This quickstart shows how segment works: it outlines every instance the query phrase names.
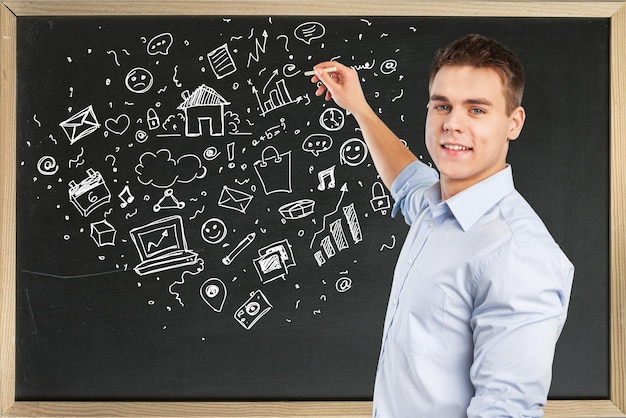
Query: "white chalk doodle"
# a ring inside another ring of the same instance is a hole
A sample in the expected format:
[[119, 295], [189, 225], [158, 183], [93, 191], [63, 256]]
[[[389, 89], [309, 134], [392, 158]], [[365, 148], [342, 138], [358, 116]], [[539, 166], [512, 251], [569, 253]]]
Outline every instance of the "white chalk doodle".
[[261, 159], [254, 163], [254, 168], [262, 184], [265, 194], [268, 195], [279, 192], [292, 193], [292, 177], [291, 150], [281, 153], [273, 146], [268, 146], [261, 152]]
[[58, 172], [59, 167], [56, 160], [53, 156], [44, 156], [39, 159], [37, 164], [37, 168], [41, 175], [52, 176]]
[[[204, 204], [201, 208], [202, 209], [197, 209], [194, 214], [194, 215], [189, 218], [191, 220], [193, 220], [197, 218], [200, 214], [204, 213], [204, 211], [206, 207]], [[197, 200], [197, 198], [190, 198], [190, 200]]]
[[263, 99], [256, 88], [253, 84], [252, 91], [256, 98], [259, 106], [260, 115], [264, 117], [269, 113], [280, 108], [294, 103], [298, 103], [303, 99], [300, 95], [294, 100], [287, 88], [286, 83], [284, 79], [280, 79], [274, 83], [273, 88], [267, 93], [263, 93]]
[[245, 238], [241, 240], [235, 248], [227, 255], [222, 259], [223, 265], [230, 265], [239, 254], [243, 251], [255, 240], [256, 234], [253, 232], [248, 234]]
[[294, 36], [299, 40], [309, 45], [310, 45], [313, 40], [318, 39], [324, 36], [326, 29], [321, 23], [317, 22], [310, 21], [300, 24], [294, 31]]
[[361, 242], [363, 238], [361, 226], [356, 212], [354, 203], [351, 204], [342, 208], [345, 218], [348, 224], [348, 227], [352, 237], [354, 244]]
[[100, 221], [91, 223], [90, 228], [90, 236], [95, 242], [98, 247], [109, 246], [115, 246], [115, 239], [117, 231], [112, 224], [110, 224], [106, 219]]
[[185, 127], [185, 135], [188, 137], [197, 137], [204, 135], [204, 126], [208, 126], [209, 135], [214, 136], [223, 136], [225, 131], [224, 122], [225, 106], [231, 103], [212, 88], [202, 84], [191, 93], [187, 91], [182, 93], [183, 102], [176, 108], [184, 111]]
[[69, 182], [69, 188], [68, 192], [70, 201], [84, 217], [88, 216], [96, 209], [101, 206], [110, 202], [111, 198], [111, 194], [101, 173], [90, 168], [86, 170], [87, 176], [78, 183], [73, 180]]
[[328, 150], [332, 147], [333, 143], [332, 137], [326, 134], [311, 134], [304, 140], [302, 144], [302, 148], [304, 151], [312, 153], [316, 157], [318, 157], [320, 153]]
[[218, 157], [220, 153], [215, 146], [210, 146], [203, 151], [203, 156], [207, 161], [211, 161]]
[[154, 130], [159, 128], [160, 126], [160, 119], [154, 108], [149, 108], [146, 113], [146, 120], [149, 130]]
[[218, 206], [225, 208], [231, 209], [245, 214], [248, 207], [253, 199], [253, 195], [250, 194], [237, 189], [234, 189], [224, 185], [222, 191], [218, 200]]
[[[251, 67], [250, 66], [251, 61], [259, 62], [261, 53], [265, 53], [268, 36], [268, 32], [264, 30], [262, 34], [262, 41], [255, 37], [255, 41], [254, 52], [249, 52], [248, 58], [247, 67]], [[251, 37], [253, 32], [252, 31], [250, 37]]]
[[[350, 246], [344, 229], [342, 223], [342, 218], [338, 218], [329, 224], [328, 234], [323, 237], [320, 242], [321, 250], [317, 250], [314, 254], [314, 258], [320, 267], [326, 262], [326, 258], [330, 259], [335, 256], [338, 252], [348, 249]], [[363, 235], [356, 211], [353, 203], [343, 207], [342, 210], [351, 236], [354, 244], [360, 243], [363, 239]], [[323, 233], [324, 230], [318, 231]]]
[[59, 124], [70, 141], [70, 144], [73, 144], [97, 130], [101, 126], [98, 121], [93, 108], [91, 104], [85, 108], [63, 121]]
[[253, 262], [262, 284], [268, 283], [278, 279], [286, 280], [286, 276], [289, 268], [296, 265], [293, 254], [292, 247], [288, 240], [284, 239], [267, 246], [258, 251], [259, 257], [254, 259]]
[[328, 189], [334, 189], [336, 185], [335, 170], [336, 166], [334, 165], [317, 173], [319, 182], [317, 188], [320, 192]]
[[148, 135], [146, 131], [139, 129], [141, 130], [137, 130], [135, 134], [135, 140], [139, 143], [143, 143], [148, 139]]
[[348, 277], [342, 277], [337, 280], [335, 284], [335, 288], [339, 293], [343, 293], [351, 289], [352, 285], [352, 280]]
[[169, 33], [162, 33], [152, 38], [147, 44], [147, 53], [150, 55], [169, 55], [169, 50], [173, 42], [173, 36]]
[[371, 191], [372, 197], [370, 201], [371, 206], [374, 211], [379, 212], [386, 216], [387, 211], [391, 206], [389, 196], [384, 192], [384, 187], [381, 182], [375, 181], [372, 185]]
[[343, 112], [337, 108], [327, 108], [321, 113], [319, 120], [320, 125], [325, 129], [329, 131], [337, 131], [344, 127], [345, 119]]
[[175, 215], [169, 217], [158, 219], [145, 225], [131, 229], [130, 236], [139, 254], [141, 261], [138, 265], [134, 267], [134, 271], [141, 276], [167, 270], [195, 264], [198, 262], [198, 254], [188, 248], [182, 217]]
[[125, 84], [128, 89], [129, 90], [134, 93], [141, 94], [147, 92], [152, 87], [153, 83], [153, 76], [151, 72], [144, 68], [140, 67], [135, 67], [126, 74], [125, 80]]
[[315, 201], [310, 199], [301, 199], [296, 201], [290, 202], [279, 207], [279, 213], [287, 220], [294, 220], [304, 218], [314, 213]]
[[114, 60], [117, 66], [119, 67], [121, 66], [118, 59], [117, 54], [116, 52], [112, 50], [108, 50], [107, 53], [108, 54], [112, 54], [114, 56]]
[[260, 319], [270, 311], [273, 307], [261, 290], [257, 290], [250, 293], [250, 298], [244, 302], [242, 306], [235, 312], [234, 317], [237, 322], [247, 330], [251, 329]]
[[343, 143], [340, 149], [340, 161], [342, 165], [345, 164], [351, 166], [358, 166], [367, 158], [368, 154], [368, 149], [365, 143], [362, 139], [358, 138], [353, 138], [348, 140]]
[[221, 312], [227, 297], [227, 289], [223, 281], [218, 278], [209, 278], [200, 286], [200, 294], [205, 303], [211, 307], [216, 312]]
[[120, 206], [122, 209], [127, 207], [130, 203], [132, 203], [135, 199], [134, 195], [131, 193], [129, 185], [125, 185], [121, 192], [118, 195], [121, 201]]
[[276, 136], [286, 131], [285, 118], [280, 118], [280, 124], [272, 126], [266, 129], [264, 133], [260, 135], [258, 140], [253, 140], [251, 145], [255, 146], [264, 141], [273, 139]]
[[221, 79], [237, 71], [237, 68], [235, 62], [232, 57], [228, 48], [228, 44], [224, 43], [224, 44], [215, 49], [207, 54], [207, 57], [211, 67], [217, 79]]
[[390, 250], [394, 248], [395, 248], [396, 242], [396, 238], [394, 234], [392, 234], [391, 237], [392, 241], [391, 244], [384, 243], [382, 244], [380, 249], [379, 252], [381, 252], [385, 249], [389, 249]]
[[196, 262], [191, 265], [195, 266], [195, 270], [189, 270], [189, 267], [184, 267], [185, 269], [181, 274], [180, 279], [173, 282], [169, 285], [168, 290], [170, 294], [174, 296], [181, 306], [185, 306], [179, 292], [174, 291], [174, 286], [185, 285], [185, 275], [189, 274], [196, 275], [203, 271], [204, 271], [204, 261], [199, 258]]
[[125, 114], [121, 114], [116, 118], [110, 118], [105, 121], [105, 126], [109, 131], [118, 135], [123, 135], [127, 130], [130, 126], [131, 122], [129, 116]]
[[289, 52], [288, 43], [289, 43], [289, 39], [287, 35], [278, 35], [276, 39], [279, 39], [284, 38], [285, 42], [284, 44], [284, 48], [286, 52]]
[[199, 157], [193, 154], [186, 154], [176, 159], [172, 158], [171, 152], [167, 149], [160, 149], [156, 153], [146, 152], [140, 156], [138, 165], [135, 167], [135, 171], [138, 175], [137, 180], [144, 185], [151, 185], [158, 188], [169, 188], [177, 183], [189, 183], [194, 180], [204, 178], [207, 172]]
[[323, 220], [322, 228], [314, 234], [311, 240], [309, 248], [311, 249], [313, 248], [313, 244], [317, 236], [325, 230], [326, 226], [326, 220], [338, 212], [344, 197], [344, 196], [348, 191], [347, 183], [344, 183], [340, 189], [341, 193], [340, 197], [336, 206], [333, 211], [324, 215]]
[[112, 160], [111, 167], [112, 165], [112, 170], [113, 172], [117, 172], [117, 168], [115, 166], [116, 161], [116, 157], [113, 155], [109, 154], [105, 157], [105, 161], [107, 161], [110, 159]]
[[204, 222], [201, 228], [201, 234], [204, 241], [210, 244], [217, 244], [223, 241], [227, 235], [227, 230], [226, 226], [222, 220], [218, 218], [211, 218]]
[[380, 66], [380, 70], [382, 74], [388, 75], [396, 71], [397, 69], [398, 64], [396, 60], [394, 59], [388, 59], [384, 61], [383, 61]]
[[176, 198], [172, 189], [166, 189], [163, 195], [156, 204], [153, 205], [153, 211], [158, 212], [164, 209], [183, 209], [186, 203], [181, 201]]

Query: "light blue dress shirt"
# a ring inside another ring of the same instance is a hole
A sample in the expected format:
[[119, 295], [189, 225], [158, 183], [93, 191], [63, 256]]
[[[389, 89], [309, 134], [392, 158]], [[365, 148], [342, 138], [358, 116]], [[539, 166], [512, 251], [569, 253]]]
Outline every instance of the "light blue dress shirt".
[[541, 417], [548, 393], [555, 346], [566, 319], [574, 268], [555, 242], [538, 216], [514, 187], [511, 166], [443, 202], [436, 171], [417, 160], [405, 168], [392, 185], [391, 192], [395, 200], [394, 212], [401, 211], [410, 227], [395, 270], [384, 327], [374, 392], [374, 416], [378, 418]]

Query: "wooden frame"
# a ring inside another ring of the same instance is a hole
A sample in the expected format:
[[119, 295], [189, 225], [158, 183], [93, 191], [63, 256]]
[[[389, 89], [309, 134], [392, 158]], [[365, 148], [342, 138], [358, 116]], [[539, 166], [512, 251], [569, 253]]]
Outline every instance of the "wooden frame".
[[18, 16], [41, 15], [222, 15], [350, 15], [358, 11], [359, 15], [473, 16], [498, 17], [595, 17], [610, 18], [611, 26], [610, 49], [611, 88], [610, 193], [610, 345], [610, 400], [592, 400], [550, 401], [545, 409], [547, 417], [626, 417], [626, 4], [623, 0], [608, 2], [521, 2], [455, 1], [437, 2], [356, 0], [328, 1], [241, 0], [167, 1], [138, 0], [132, 1], [108, 1], [0, 0], [0, 315], [0, 416], [127, 416], [300, 417], [371, 417], [371, 402], [72, 402], [16, 402], [15, 397], [15, 259], [16, 221], [15, 206], [16, 184], [16, 22]]

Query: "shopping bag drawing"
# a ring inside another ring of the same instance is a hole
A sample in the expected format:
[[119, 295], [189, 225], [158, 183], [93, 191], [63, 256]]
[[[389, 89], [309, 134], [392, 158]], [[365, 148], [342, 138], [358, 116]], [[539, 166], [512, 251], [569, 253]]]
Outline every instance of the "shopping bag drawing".
[[70, 141], [71, 145], [98, 129], [100, 125], [96, 117], [93, 107], [90, 105], [59, 124], [59, 125], [63, 130]]
[[[292, 193], [291, 170], [291, 150], [284, 153], [280, 154], [276, 148], [272, 146], [268, 146], [262, 151], [261, 160], [255, 161], [254, 166], [255, 170], [262, 184], [266, 195], [279, 192]], [[266, 154], [274, 154], [269, 156]]]

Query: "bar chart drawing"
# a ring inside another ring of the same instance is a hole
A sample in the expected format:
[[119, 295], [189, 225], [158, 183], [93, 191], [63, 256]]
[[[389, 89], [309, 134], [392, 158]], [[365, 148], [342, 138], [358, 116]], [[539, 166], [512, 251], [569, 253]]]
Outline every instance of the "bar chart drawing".
[[262, 98], [257, 88], [253, 86], [252, 89], [253, 94], [256, 96], [259, 106], [260, 115], [264, 117], [267, 114], [272, 111], [287, 105], [298, 102], [298, 100], [294, 100], [291, 96], [288, 90], [284, 78], [275, 83], [275, 87], [269, 90], [269, 93]]

